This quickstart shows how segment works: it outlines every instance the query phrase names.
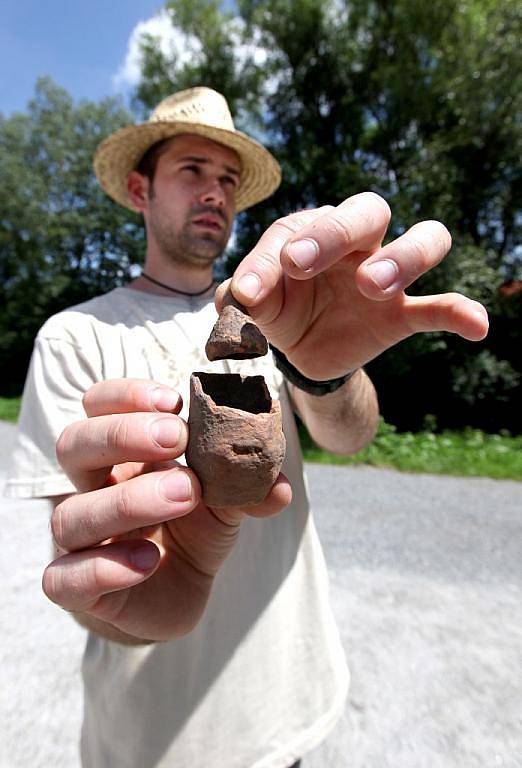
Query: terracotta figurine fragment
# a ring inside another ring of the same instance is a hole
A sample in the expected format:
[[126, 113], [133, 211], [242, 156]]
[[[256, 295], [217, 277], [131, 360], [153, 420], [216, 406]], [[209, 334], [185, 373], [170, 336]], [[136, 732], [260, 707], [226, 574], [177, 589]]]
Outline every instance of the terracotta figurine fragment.
[[189, 419], [189, 441], [186, 453], [187, 464], [194, 469], [202, 485], [204, 503], [214, 507], [237, 506], [247, 507], [260, 503], [266, 496], [278, 476], [285, 454], [286, 443], [282, 429], [280, 402], [272, 400], [263, 376], [242, 377], [238, 374], [216, 374], [196, 372], [191, 375], [191, 385]]
[[224, 307], [210, 335], [205, 348], [206, 354], [209, 360], [245, 360], [252, 357], [260, 357], [268, 352], [268, 345], [266, 339], [250, 317], [237, 307], [230, 304]]
[[246, 359], [266, 355], [268, 350], [267, 340], [245, 311], [243, 307], [230, 297], [225, 304], [216, 322], [207, 342], [205, 349], [208, 359], [212, 361], [223, 359]]
[[[187, 465], [194, 469], [201, 483], [204, 503], [215, 507], [238, 506], [246, 507], [258, 504], [264, 500], [278, 476], [285, 455], [286, 443], [282, 428], [280, 402], [272, 399], [263, 376], [243, 376], [236, 374], [193, 372], [190, 383], [189, 440], [186, 452]], [[250, 358], [265, 355], [268, 350], [267, 340], [240, 304], [229, 293], [225, 298], [221, 312], [204, 349], [209, 360]]]

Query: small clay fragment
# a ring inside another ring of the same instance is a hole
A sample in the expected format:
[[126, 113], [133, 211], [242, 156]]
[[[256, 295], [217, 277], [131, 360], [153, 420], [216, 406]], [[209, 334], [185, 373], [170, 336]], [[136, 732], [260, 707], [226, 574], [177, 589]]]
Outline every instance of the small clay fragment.
[[207, 357], [210, 361], [225, 359], [248, 359], [265, 355], [268, 350], [267, 340], [249, 316], [245, 313], [244, 308], [229, 295], [227, 298], [206, 344], [205, 350]]
[[186, 452], [187, 465], [195, 471], [202, 486], [204, 503], [215, 507], [238, 506], [246, 507], [258, 504], [267, 496], [279, 473], [285, 454], [286, 445], [283, 432], [280, 404], [272, 399], [262, 376], [243, 377], [238, 374], [214, 374], [195, 371], [190, 378], [189, 440]]

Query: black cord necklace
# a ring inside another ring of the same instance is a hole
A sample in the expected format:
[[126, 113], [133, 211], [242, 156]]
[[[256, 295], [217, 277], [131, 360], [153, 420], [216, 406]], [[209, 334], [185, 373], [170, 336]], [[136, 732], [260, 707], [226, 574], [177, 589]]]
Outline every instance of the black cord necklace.
[[196, 297], [204, 294], [214, 285], [215, 281], [214, 278], [212, 281], [206, 288], [198, 292], [192, 293], [173, 288], [151, 277], [147, 274], [142, 271], [141, 276], [152, 283], [156, 285], [172, 292], [191, 297]]

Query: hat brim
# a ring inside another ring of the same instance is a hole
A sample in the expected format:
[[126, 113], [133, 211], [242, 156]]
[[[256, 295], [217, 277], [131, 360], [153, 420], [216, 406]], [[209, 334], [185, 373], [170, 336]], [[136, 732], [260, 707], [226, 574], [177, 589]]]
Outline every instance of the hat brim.
[[239, 131], [232, 131], [211, 126], [181, 121], [158, 121], [135, 126], [127, 126], [117, 131], [102, 142], [96, 151], [93, 164], [96, 175], [102, 187], [110, 197], [121, 205], [131, 210], [137, 210], [130, 201], [127, 192], [127, 178], [130, 172], [135, 169], [146, 151], [154, 144], [162, 140], [181, 134], [196, 134], [215, 141], [236, 151], [241, 161], [241, 176], [235, 199], [237, 213], [269, 197], [277, 188], [282, 180], [280, 166], [270, 153], [258, 142]]

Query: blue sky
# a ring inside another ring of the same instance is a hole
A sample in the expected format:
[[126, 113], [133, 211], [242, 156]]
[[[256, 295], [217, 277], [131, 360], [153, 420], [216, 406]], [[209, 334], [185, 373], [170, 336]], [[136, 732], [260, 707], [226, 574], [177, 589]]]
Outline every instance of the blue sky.
[[48, 75], [68, 90], [75, 99], [86, 98], [96, 100], [104, 96], [128, 92], [128, 82], [123, 74], [114, 84], [114, 77], [124, 64], [132, 33], [139, 22], [149, 20], [163, 6], [159, 0], [17, 0], [0, 0], [0, 111], [7, 117], [17, 110], [25, 110], [28, 100], [33, 96], [35, 82], [39, 76]]

